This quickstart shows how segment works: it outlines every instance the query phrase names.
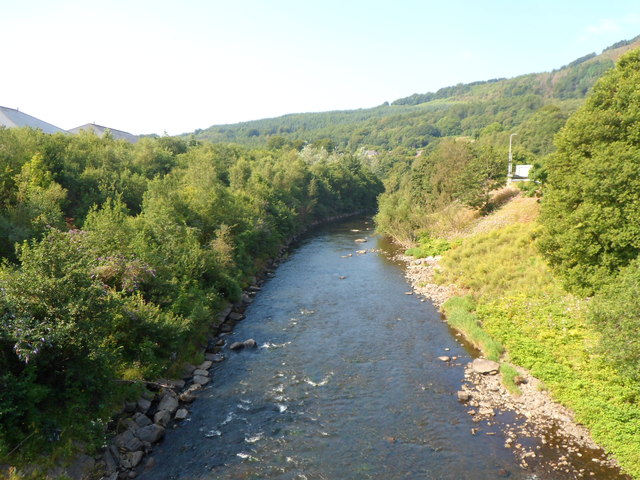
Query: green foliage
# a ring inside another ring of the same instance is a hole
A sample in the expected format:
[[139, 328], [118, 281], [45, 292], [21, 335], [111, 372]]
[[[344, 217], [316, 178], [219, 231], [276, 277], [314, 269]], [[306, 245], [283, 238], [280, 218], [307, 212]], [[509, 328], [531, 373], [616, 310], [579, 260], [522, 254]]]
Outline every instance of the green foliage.
[[360, 157], [309, 147], [305, 149], [251, 150], [236, 146], [206, 144], [167, 138], [146, 139], [134, 145], [85, 133], [78, 136], [49, 136], [30, 130], [0, 131], [0, 150], [5, 166], [1, 187], [7, 195], [0, 206], [1, 252], [5, 258], [0, 270], [0, 463], [20, 444], [18, 454], [24, 459], [58, 444], [49, 442], [59, 430], [65, 432], [60, 442], [71, 446], [72, 440], [94, 438], [104, 410], [124, 394], [113, 383], [113, 379], [152, 379], [164, 373], [179, 353], [193, 351], [188, 345], [200, 340], [223, 301], [238, 301], [242, 286], [264, 259], [276, 254], [283, 241], [311, 223], [336, 214], [372, 209], [382, 186]]
[[589, 62], [575, 64], [570, 64], [571, 70], [566, 71], [564, 75], [558, 75], [558, 79], [555, 83], [553, 89], [554, 96], [561, 99], [574, 98], [580, 98], [584, 97], [603, 74], [614, 66], [614, 62], [608, 59], [600, 60], [596, 59]]
[[636, 400], [640, 397], [640, 388], [637, 382], [631, 382], [614, 367], [605, 355], [598, 355], [593, 350], [600, 334], [585, 321], [582, 308], [576, 301], [562, 296], [513, 294], [478, 306], [477, 314], [486, 330], [494, 337], [503, 343], [512, 362], [527, 369], [538, 379], [542, 381], [556, 400], [572, 409], [578, 422], [589, 428], [595, 440], [607, 450], [612, 453], [628, 474], [634, 477], [640, 475], [640, 409]]
[[436, 256], [440, 255], [451, 248], [451, 243], [445, 239], [439, 238], [433, 238], [426, 234], [419, 235], [418, 246], [406, 250], [405, 255], [413, 256], [415, 258], [425, 258], [431, 256]]
[[635, 259], [628, 266], [622, 269], [620, 273], [595, 296], [589, 306], [589, 317], [595, 328], [601, 333], [600, 350], [612, 364], [617, 366], [622, 375], [628, 376], [636, 382], [640, 382], [640, 337], [638, 333], [640, 326], [640, 286], [638, 282], [640, 275], [640, 260]]
[[564, 279], [567, 286], [577, 293], [589, 294], [596, 290], [621, 268], [637, 257], [640, 250], [640, 227], [634, 219], [640, 215], [640, 204], [636, 201], [640, 193], [640, 135], [637, 127], [640, 123], [640, 50], [636, 50], [621, 58], [617, 66], [596, 84], [585, 105], [572, 116], [557, 138], [557, 152], [546, 161], [548, 177], [541, 218], [545, 230], [540, 242], [541, 249], [554, 268]]
[[[460, 247], [445, 252], [441, 261], [440, 281], [465, 287], [476, 297], [477, 305], [470, 297], [451, 299], [445, 306], [445, 312], [459, 322], [460, 317], [470, 325], [481, 325], [484, 333], [505, 347], [507, 361], [525, 368], [545, 385], [554, 398], [574, 411], [577, 421], [588, 427], [597, 442], [613, 453], [629, 474], [640, 475], [640, 440], [640, 409], [637, 402], [640, 394], [637, 371], [639, 354], [636, 341], [638, 306], [638, 267], [635, 262], [587, 305], [567, 295], [556, 279], [545, 266], [540, 254], [535, 247], [536, 227], [533, 223], [511, 225], [486, 233], [465, 238]], [[517, 372], [504, 363], [501, 367], [504, 382], [509, 386]], [[584, 319], [587, 308], [591, 322]]]
[[535, 241], [538, 230], [533, 222], [513, 225], [486, 233], [463, 239], [460, 246], [445, 253], [441, 261], [441, 268], [436, 277], [440, 283], [454, 283], [462, 288], [468, 289], [483, 298], [494, 298], [503, 296], [511, 292], [536, 293], [551, 291], [557, 291], [559, 287], [555, 283], [547, 266], [536, 250]]
[[502, 379], [503, 384], [512, 395], [520, 396], [523, 393], [516, 382], [516, 377], [519, 377], [519, 372], [511, 365], [507, 363], [502, 363], [500, 366], [500, 371]]
[[454, 328], [462, 332], [467, 340], [487, 358], [494, 361], [499, 361], [502, 355], [504, 348], [501, 343], [495, 340], [484, 330], [478, 316], [474, 313], [476, 305], [471, 296], [455, 297], [448, 300], [443, 306], [443, 310], [447, 317], [447, 322]]

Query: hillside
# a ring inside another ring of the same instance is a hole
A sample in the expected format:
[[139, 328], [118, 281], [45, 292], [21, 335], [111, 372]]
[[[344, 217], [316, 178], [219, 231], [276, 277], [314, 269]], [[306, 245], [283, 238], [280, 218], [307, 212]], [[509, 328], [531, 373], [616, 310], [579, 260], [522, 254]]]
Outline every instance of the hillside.
[[[305, 143], [319, 143], [327, 147], [354, 150], [365, 148], [390, 150], [397, 147], [416, 149], [424, 148], [437, 138], [456, 135], [477, 136], [486, 133], [485, 129], [506, 130], [519, 126], [530, 133], [522, 136], [523, 146], [535, 154], [545, 154], [552, 150], [551, 137], [578, 106], [596, 81], [603, 73], [614, 65], [615, 60], [630, 49], [640, 45], [640, 36], [631, 40], [619, 42], [607, 48], [599, 55], [591, 53], [551, 72], [528, 74], [509, 79], [496, 79], [446, 87], [435, 92], [411, 95], [374, 108], [316, 113], [302, 113], [229, 125], [215, 125], [192, 134], [196, 139], [217, 142], [234, 142], [252, 146], [266, 145], [277, 146], [284, 141], [299, 146]], [[536, 132], [536, 123], [551, 123], [544, 132]]]

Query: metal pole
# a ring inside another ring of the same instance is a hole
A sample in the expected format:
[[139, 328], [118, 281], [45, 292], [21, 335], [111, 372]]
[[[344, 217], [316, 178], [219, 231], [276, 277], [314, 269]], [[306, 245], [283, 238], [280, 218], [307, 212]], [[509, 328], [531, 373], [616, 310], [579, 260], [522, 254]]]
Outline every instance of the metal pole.
[[508, 164], [508, 170], [507, 185], [510, 185], [512, 181], [513, 174], [512, 173], [512, 140], [513, 136], [517, 135], [517, 133], [512, 133], [509, 138], [509, 143]]

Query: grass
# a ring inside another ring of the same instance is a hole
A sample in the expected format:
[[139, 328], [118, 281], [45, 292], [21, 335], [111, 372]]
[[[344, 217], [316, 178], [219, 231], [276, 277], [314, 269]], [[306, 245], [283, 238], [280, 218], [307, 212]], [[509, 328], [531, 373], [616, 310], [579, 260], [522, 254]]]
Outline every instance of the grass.
[[[470, 296], [451, 299], [443, 306], [452, 327], [462, 331], [489, 358], [498, 359], [503, 350], [507, 352], [509, 361], [528, 370], [543, 383], [553, 398], [574, 411], [576, 420], [589, 428], [594, 439], [616, 458], [626, 472], [636, 478], [640, 478], [640, 384], [622, 376], [611, 361], [596, 351], [600, 335], [586, 319], [586, 301], [575, 298], [566, 293], [551, 273], [535, 247], [537, 228], [535, 221], [535, 207], [516, 198], [506, 205], [507, 213], [498, 211], [475, 225], [473, 231], [480, 232], [464, 238], [460, 246], [443, 253], [441, 270], [435, 278], [442, 283], [453, 283], [469, 292]], [[516, 388], [514, 377], [518, 374], [513, 366], [503, 363], [501, 369], [504, 384], [511, 390]], [[515, 214], [514, 202], [525, 209]]]
[[499, 361], [504, 349], [501, 343], [492, 338], [481, 326], [478, 318], [473, 311], [476, 307], [470, 295], [465, 297], [454, 297], [447, 301], [443, 306], [449, 324], [457, 330], [461, 331], [467, 340], [476, 348], [481, 351], [486, 358], [495, 361]]
[[412, 256], [415, 258], [423, 258], [440, 255], [452, 247], [451, 243], [444, 239], [440, 238], [433, 238], [426, 234], [422, 234], [418, 240], [418, 245], [405, 251], [405, 255]]
[[516, 378], [520, 375], [513, 365], [506, 363], [502, 363], [500, 367], [500, 371], [502, 379], [503, 384], [512, 395], [516, 396], [520, 396], [522, 392], [517, 383]]
[[463, 239], [460, 246], [445, 253], [440, 263], [441, 267], [435, 278], [441, 284], [454, 283], [458, 286], [473, 293], [477, 298], [491, 298], [502, 297], [512, 292], [536, 293], [550, 291], [560, 291], [561, 287], [554, 280], [546, 264], [537, 251], [534, 244], [538, 229], [534, 223], [519, 223]]

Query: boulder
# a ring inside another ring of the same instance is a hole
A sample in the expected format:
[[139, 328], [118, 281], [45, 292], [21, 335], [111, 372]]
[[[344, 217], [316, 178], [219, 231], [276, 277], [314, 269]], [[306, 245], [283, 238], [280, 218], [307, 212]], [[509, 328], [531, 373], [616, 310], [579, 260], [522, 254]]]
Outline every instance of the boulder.
[[103, 456], [104, 461], [105, 465], [105, 470], [107, 475], [111, 475], [112, 473], [117, 471], [118, 466], [118, 462], [114, 458], [110, 450], [106, 449]]
[[209, 374], [208, 370], [198, 369], [197, 368], [194, 372], [194, 376], [209, 376]]
[[226, 322], [221, 325], [219, 330], [221, 334], [222, 333], [229, 333], [233, 331], [233, 329], [234, 325], [228, 322]]
[[245, 317], [245, 315], [241, 313], [237, 312], [231, 312], [228, 317], [229, 320], [235, 322], [243, 320]]
[[170, 421], [171, 419], [171, 414], [169, 411], [165, 410], [159, 410], [154, 416], [154, 423], [155, 423], [165, 428]]
[[174, 388], [179, 390], [184, 388], [185, 384], [185, 381], [180, 379], [177, 379], [173, 380], [168, 380], [166, 384], [173, 388]]
[[137, 403], [137, 407], [138, 411], [144, 414], [146, 414], [151, 406], [151, 401], [147, 399], [143, 398], [140, 398]]
[[229, 348], [232, 350], [239, 350], [243, 348], [245, 346], [243, 342], [235, 342], [231, 344]]
[[204, 385], [208, 384], [210, 382], [210, 378], [207, 376], [199, 375], [197, 375], [193, 377], [193, 381], [195, 384]]
[[165, 394], [158, 406], [158, 411], [164, 410], [169, 411], [172, 415], [176, 411], [179, 405], [178, 399], [171, 394]]
[[200, 390], [202, 389], [202, 385], [195, 383], [194, 383], [186, 391], [181, 394], [179, 398], [181, 402], [190, 403], [194, 401], [196, 397], [195, 392]]
[[107, 449], [111, 455], [111, 458], [115, 461], [116, 465], [120, 465], [120, 457], [118, 449], [115, 444], [112, 444], [107, 447]]
[[494, 375], [498, 373], [500, 366], [498, 362], [493, 361], [486, 359], [480, 358], [476, 358], [472, 363], [472, 368], [474, 372], [481, 374], [487, 374]]
[[470, 392], [462, 391], [458, 391], [457, 393], [457, 397], [459, 401], [463, 402], [467, 402], [471, 399], [471, 395]]
[[223, 361], [224, 361], [224, 356], [220, 354], [206, 354], [205, 357], [207, 360], [212, 362], [213, 363], [219, 363]]
[[192, 403], [196, 398], [192, 391], [187, 391], [180, 394], [179, 398], [181, 402], [186, 403]]
[[[113, 438], [113, 442], [118, 448], [123, 450], [134, 451], [139, 450], [142, 446], [139, 438], [136, 438], [131, 430], [127, 430]], [[148, 428], [147, 426], [142, 428]], [[140, 431], [140, 428], [136, 433]]]
[[165, 428], [159, 425], [155, 424], [150, 425], [139, 429], [136, 433], [138, 439], [144, 442], [155, 443], [161, 439], [162, 439], [165, 433]]
[[450, 362], [451, 360], [452, 359], [448, 356], [439, 356], [438, 359], [439, 360], [443, 362]]
[[367, 239], [365, 238], [360, 238], [355, 240], [355, 243], [366, 243], [367, 241]]
[[183, 366], [183, 378], [187, 378], [191, 376], [193, 372], [197, 367], [196, 366], [189, 363], [184, 363]]
[[245, 348], [256, 348], [257, 346], [257, 344], [255, 340], [253, 339], [248, 339], [244, 341], [243, 344]]
[[131, 413], [135, 412], [137, 405], [137, 403], [135, 402], [125, 402], [123, 411], [127, 413]]
[[208, 370], [213, 364], [213, 362], [209, 360], [205, 360], [205, 361], [201, 363], [198, 367], [198, 369], [203, 370]]
[[150, 419], [146, 415], [139, 412], [136, 412], [138, 413], [134, 414], [133, 419], [135, 422], [139, 427], [143, 427], [148, 425], [152, 423]]
[[131, 452], [127, 454], [122, 456], [121, 463], [124, 468], [128, 469], [135, 468], [139, 464], [145, 454], [141, 451], [137, 451], [135, 452]]
[[174, 420], [184, 420], [188, 415], [188, 410], [187, 410], [184, 408], [180, 408], [176, 413], [174, 418], [176, 419]]
[[219, 313], [217, 317], [218, 321], [218, 323], [222, 323], [227, 317], [231, 311], [232, 308], [230, 304], [229, 306]]
[[122, 420], [122, 426], [127, 429], [133, 431], [134, 431], [141, 427], [132, 419], [134, 418], [126, 418]]

